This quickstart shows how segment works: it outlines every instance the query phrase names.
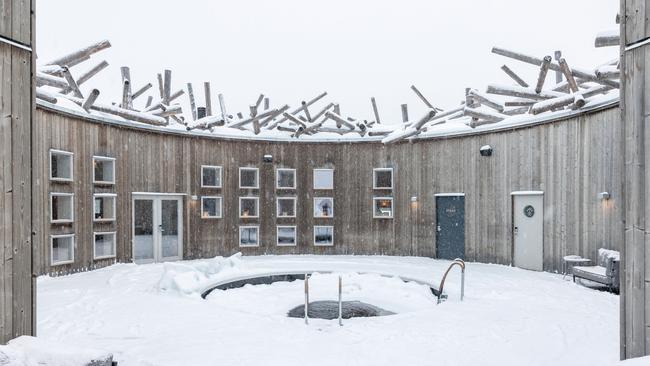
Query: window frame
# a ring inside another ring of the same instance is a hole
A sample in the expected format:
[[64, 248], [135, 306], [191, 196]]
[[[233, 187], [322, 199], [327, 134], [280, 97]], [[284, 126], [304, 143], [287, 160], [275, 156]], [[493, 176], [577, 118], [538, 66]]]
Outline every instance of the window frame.
[[[278, 190], [284, 189], [289, 190], [295, 190], [297, 186], [297, 181], [296, 169], [294, 168], [276, 168], [275, 179], [275, 188]], [[280, 182], [279, 175], [281, 171], [284, 172], [292, 172], [293, 174], [293, 186], [291, 187], [280, 187], [279, 184]]]
[[[260, 245], [259, 225], [241, 225], [239, 226], [238, 245], [240, 247], [245, 247], [243, 248], [249, 247], [253, 248], [261, 246]], [[257, 241], [255, 245], [242, 245], [242, 240], [241, 242], [242, 236], [242, 229], [248, 229], [250, 228], [254, 228], [257, 232], [257, 236], [256, 234]]]
[[[313, 245], [317, 247], [333, 247], [334, 245], [334, 226], [332, 225], [314, 225], [313, 228]], [[331, 228], [332, 232], [332, 243], [330, 244], [317, 244], [316, 241], [316, 228]]]
[[[333, 218], [334, 216], [334, 197], [314, 197], [313, 200], [313, 218], [321, 218], [326, 219]], [[320, 200], [319, 199], [330, 199], [332, 204], [331, 215], [327, 216], [316, 216], [316, 206], [317, 208], [316, 200]]]
[[[239, 167], [239, 188], [242, 189], [259, 189], [260, 185], [260, 183], [259, 168], [255, 167]], [[255, 171], [256, 181], [256, 185], [254, 186], [242, 186], [242, 171], [244, 171], [245, 170], [253, 170]]]
[[[200, 178], [201, 184], [201, 188], [221, 189], [223, 186], [223, 168], [222, 166], [210, 165], [201, 165], [201, 174]], [[212, 169], [218, 169], [218, 180], [219, 184], [214, 186], [206, 185], [204, 185], [203, 178], [203, 172], [205, 168]]]
[[[50, 266], [57, 266], [62, 265], [71, 264], [75, 262], [74, 257], [75, 259], [75, 234], [73, 233], [71, 234], [66, 234], [50, 235]], [[64, 238], [68, 238], [72, 238], [72, 242], [71, 259], [66, 261], [54, 262], [54, 255], [53, 257], [54, 252], [53, 247], [54, 239]]]
[[[295, 196], [279, 196], [277, 197], [276, 198], [276, 218], [296, 218], [297, 214], [297, 197]], [[293, 200], [293, 215], [283, 216], [285, 215], [280, 215], [280, 203], [279, 205], [280, 200]]]
[[[297, 226], [295, 225], [276, 225], [276, 246], [283, 247], [296, 247], [297, 245]], [[294, 237], [293, 235], [294, 243], [292, 244], [280, 244], [279, 239], [279, 229], [281, 228], [292, 228], [294, 231]]]
[[[49, 196], [50, 200], [50, 224], [65, 224], [74, 223], [74, 193], [56, 192], [50, 192]], [[71, 219], [55, 220], [53, 218], [53, 196], [60, 196], [71, 197]]]
[[[334, 169], [332, 168], [315, 168], [313, 169], [312, 178], [313, 182], [312, 183], [312, 188], [315, 190], [333, 190], [334, 188]], [[331, 186], [328, 188], [317, 188], [315, 184], [316, 184], [315, 173], [318, 171], [330, 171], [331, 173]]]
[[[394, 201], [393, 197], [373, 197], [372, 211], [373, 213], [373, 219], [393, 219], [394, 217]], [[379, 200], [389, 200], [391, 203], [391, 212], [390, 216], [377, 216], [376, 213], [376, 202]]]
[[[201, 196], [201, 206], [200, 213], [201, 219], [221, 219], [223, 216], [223, 197], [221, 196]], [[218, 199], [219, 201], [219, 215], [217, 216], [204, 216], [204, 207], [203, 205], [204, 199]]]
[[[113, 193], [94, 193], [92, 202], [93, 208], [92, 212], [93, 222], [105, 223], [108, 222], [113, 222], [117, 220], [117, 194]], [[104, 218], [100, 219], [95, 218], [95, 210], [96, 198], [99, 197], [103, 198], [108, 197], [112, 198], [113, 206], [113, 217], [108, 219]]]
[[[259, 208], [259, 197], [255, 196], [240, 196], [239, 199], [239, 218], [243, 218], [247, 219], [254, 218], [259, 218], [259, 213], [260, 215]], [[250, 215], [246, 216], [242, 216], [242, 199], [254, 199], [256, 203], [256, 215], [254, 216]]]
[[[93, 184], [98, 185], [116, 185], [116, 158], [105, 156], [94, 155], [92, 158], [93, 162], [92, 166], [93, 172], [92, 170]], [[112, 162], [112, 173], [113, 181], [97, 181], [95, 175], [95, 161], [101, 161], [106, 162], [108, 161]]]
[[[394, 186], [394, 173], [393, 168], [374, 168], [373, 171], [373, 189], [376, 190], [393, 190]], [[377, 172], [384, 172], [386, 171], [390, 171], [391, 175], [391, 180], [390, 187], [377, 187]]]
[[[68, 151], [56, 149], [49, 149], [49, 180], [57, 182], [74, 182], [74, 153]], [[57, 155], [62, 155], [69, 156], [71, 160], [70, 167], [70, 178], [60, 178], [52, 176], [52, 156], [56, 154]]]
[[[93, 260], [98, 260], [116, 258], [117, 252], [117, 238], [116, 231], [109, 231], [105, 232], [101, 231], [102, 232], [93, 232]], [[96, 236], [98, 235], [112, 235], [113, 237], [113, 253], [115, 254], [102, 256], [97, 256], [96, 251]]]

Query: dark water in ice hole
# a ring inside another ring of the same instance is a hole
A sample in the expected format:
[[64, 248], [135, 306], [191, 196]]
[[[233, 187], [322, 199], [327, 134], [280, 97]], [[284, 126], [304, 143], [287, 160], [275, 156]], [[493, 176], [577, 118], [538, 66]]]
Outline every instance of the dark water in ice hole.
[[[394, 313], [369, 304], [358, 301], [342, 301], [342, 318], [347, 319], [358, 317], [370, 317], [390, 315]], [[315, 301], [309, 303], [308, 314], [309, 318], [328, 319], [338, 319], [339, 311], [338, 301]], [[304, 303], [290, 310], [287, 315], [290, 317], [299, 318], [304, 318]]]

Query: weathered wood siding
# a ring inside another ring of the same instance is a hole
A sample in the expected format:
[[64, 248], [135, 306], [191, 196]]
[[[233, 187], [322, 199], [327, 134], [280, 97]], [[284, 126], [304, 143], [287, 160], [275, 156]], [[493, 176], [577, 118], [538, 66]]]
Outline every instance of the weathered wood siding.
[[650, 7], [647, 0], [621, 0], [621, 49], [622, 53], [621, 68], [622, 75], [621, 104], [624, 133], [624, 139], [620, 142], [625, 145], [625, 196], [625, 244], [622, 249], [622, 258], [621, 267], [624, 273], [622, 277], [621, 316], [621, 358], [639, 357], [650, 354], [650, 254], [648, 234], [650, 216], [648, 212], [650, 195], [646, 165], [650, 159], [650, 136], [646, 127], [650, 102], [647, 91], [650, 86], [647, 82], [648, 73], [646, 69], [650, 60], [650, 46], [646, 44], [629, 50], [625, 48], [646, 40], [650, 35], [648, 18]]
[[[74, 152], [75, 183], [69, 184], [48, 183], [48, 163], [35, 167], [35, 173], [45, 185], [36, 199], [41, 221], [49, 223], [48, 192], [75, 192], [75, 222], [71, 225], [47, 225], [38, 241], [47, 243], [50, 233], [76, 233], [75, 264], [51, 267], [49, 261], [49, 245], [41, 246], [37, 255], [40, 272], [67, 272], [106, 264], [92, 261], [92, 234], [97, 225], [92, 223], [92, 192], [99, 190], [92, 185], [92, 155], [105, 155], [117, 158], [117, 185], [108, 191], [118, 193], [117, 222], [108, 226], [118, 232], [118, 261], [131, 261], [131, 192], [185, 193], [184, 258], [202, 258], [236, 253], [259, 254], [321, 253], [326, 254], [373, 254], [435, 256], [435, 193], [464, 192], [466, 209], [466, 258], [471, 261], [510, 264], [512, 259], [512, 191], [540, 190], [545, 192], [544, 267], [548, 271], [561, 270], [561, 256], [568, 254], [579, 254], [595, 259], [598, 247], [618, 249], [623, 240], [622, 184], [622, 152], [618, 143], [622, 133], [618, 108], [612, 108], [565, 120], [499, 132], [386, 146], [376, 142], [356, 143], [324, 143], [240, 141], [143, 131], [85, 120], [42, 109], [37, 110], [37, 153], [45, 163], [50, 148]], [[200, 165], [223, 165], [223, 189], [204, 189], [200, 187]], [[223, 219], [204, 219], [200, 218], [200, 196], [223, 195]], [[260, 226], [261, 246], [257, 248], [238, 248], [238, 225], [253, 224]], [[372, 219], [372, 196], [394, 196], [394, 219]], [[394, 190], [388, 191], [372, 190], [372, 170], [391, 166], [394, 170]], [[275, 218], [276, 196], [294, 196], [298, 198], [297, 219]], [[238, 209], [239, 196], [260, 196], [260, 219], [240, 219]], [[251, 166], [260, 168], [260, 190], [239, 189], [238, 168]], [[334, 168], [334, 189], [330, 191], [313, 191], [313, 168]], [[296, 191], [275, 189], [275, 168], [296, 168], [297, 187]], [[313, 197], [334, 196], [334, 219], [313, 218]], [[294, 247], [276, 247], [276, 225], [296, 225], [298, 246]], [[333, 247], [314, 247], [313, 242], [313, 225], [334, 225]], [[481, 157], [478, 149], [486, 143], [494, 147], [493, 157]], [[609, 191], [613, 198], [605, 202], [598, 200], [598, 192]], [[262, 163], [263, 154], [273, 155], [273, 163]], [[417, 207], [411, 206], [411, 197], [417, 197]]]
[[[0, 258], [0, 343], [5, 343], [16, 336], [32, 334], [34, 327], [33, 307], [34, 293], [32, 276], [31, 175], [31, 129], [33, 104], [32, 95], [32, 53], [1, 40], [0, 45], [0, 237], [1, 253]], [[33, 22], [31, 12], [33, 5], [32, 1], [2, 0], [0, 4], [0, 36], [6, 40], [31, 45]]]

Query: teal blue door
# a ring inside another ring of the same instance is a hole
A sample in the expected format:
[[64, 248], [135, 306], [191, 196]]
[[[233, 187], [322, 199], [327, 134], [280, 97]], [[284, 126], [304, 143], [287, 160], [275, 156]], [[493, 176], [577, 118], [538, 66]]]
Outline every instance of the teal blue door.
[[464, 196], [460, 195], [440, 195], [436, 197], [436, 248], [437, 258], [452, 260], [458, 258], [464, 259], [465, 255], [465, 243]]

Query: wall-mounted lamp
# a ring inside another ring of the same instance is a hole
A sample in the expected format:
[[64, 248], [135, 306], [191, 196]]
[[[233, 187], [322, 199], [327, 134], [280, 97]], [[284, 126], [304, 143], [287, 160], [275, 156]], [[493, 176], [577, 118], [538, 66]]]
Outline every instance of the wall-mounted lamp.
[[417, 196], [412, 196], [411, 199], [411, 208], [416, 209], [418, 205], [418, 200]]
[[605, 191], [606, 192], [601, 192], [598, 194], [598, 198], [601, 200], [609, 200], [611, 196], [609, 192]]
[[485, 145], [481, 147], [479, 151], [481, 156], [491, 156], [493, 151], [493, 148], [489, 145]]
[[272, 155], [269, 154], [265, 154], [263, 157], [263, 162], [267, 163], [271, 163], [273, 162], [273, 158]]
[[198, 196], [197, 195], [193, 195], [190, 197], [192, 201], [196, 201], [198, 200]]

